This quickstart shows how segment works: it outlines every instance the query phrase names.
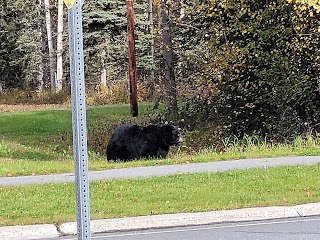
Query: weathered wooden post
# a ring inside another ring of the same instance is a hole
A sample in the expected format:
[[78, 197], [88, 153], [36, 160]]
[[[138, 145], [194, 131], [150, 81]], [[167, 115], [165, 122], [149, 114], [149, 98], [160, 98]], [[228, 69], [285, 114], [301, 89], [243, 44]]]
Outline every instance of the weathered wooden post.
[[136, 117], [138, 116], [138, 112], [137, 91], [137, 77], [136, 62], [135, 49], [134, 28], [134, 15], [133, 0], [126, 0], [127, 12], [127, 19], [128, 23], [127, 27], [128, 35], [129, 63], [130, 95], [130, 113], [132, 117]]

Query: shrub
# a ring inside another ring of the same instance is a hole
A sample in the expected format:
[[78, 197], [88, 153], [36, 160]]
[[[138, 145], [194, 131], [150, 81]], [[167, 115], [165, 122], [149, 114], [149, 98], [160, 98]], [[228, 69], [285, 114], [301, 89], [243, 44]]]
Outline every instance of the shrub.
[[[205, 101], [198, 99], [192, 100], [189, 104], [202, 109], [195, 111], [194, 117], [217, 123], [215, 128], [222, 128], [230, 135], [241, 137], [248, 135], [260, 135], [275, 139], [284, 139], [310, 129], [319, 130], [320, 124], [319, 63], [318, 54], [320, 50], [319, 45], [320, 37], [318, 33], [320, 14], [309, 4], [302, 5], [294, 1], [279, 0], [271, 1], [255, 1], [251, 0], [239, 1], [202, 1], [202, 7], [198, 6], [198, 15], [203, 15], [205, 30], [212, 38], [210, 42], [210, 59], [204, 67], [204, 79], [210, 79], [214, 86], [216, 92]], [[216, 72], [221, 76], [217, 77]]]
[[65, 89], [57, 93], [53, 93], [49, 90], [47, 90], [40, 92], [30, 89], [20, 90], [22, 89], [11, 89], [9, 90], [4, 90], [2, 94], [1, 93], [0, 103], [3, 104], [69, 104], [70, 102], [70, 91], [69, 89]]

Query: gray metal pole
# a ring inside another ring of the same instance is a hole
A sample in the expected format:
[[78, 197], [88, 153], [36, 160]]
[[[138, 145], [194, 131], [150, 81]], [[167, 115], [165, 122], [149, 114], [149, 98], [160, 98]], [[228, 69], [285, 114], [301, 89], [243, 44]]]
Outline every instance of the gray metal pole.
[[90, 239], [90, 213], [88, 169], [87, 135], [86, 118], [85, 90], [84, 71], [83, 41], [82, 22], [82, 3], [80, 0], [76, 0], [73, 6], [69, 11], [68, 17], [69, 29], [70, 66], [71, 82], [72, 115], [74, 151], [75, 173], [76, 202], [77, 218], [77, 234], [79, 240]]

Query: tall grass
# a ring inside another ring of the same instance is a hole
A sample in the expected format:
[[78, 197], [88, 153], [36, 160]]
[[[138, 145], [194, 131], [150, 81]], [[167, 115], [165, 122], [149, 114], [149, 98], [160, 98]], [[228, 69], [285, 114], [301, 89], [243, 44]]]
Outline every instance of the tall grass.
[[268, 142], [267, 140], [257, 136], [246, 136], [242, 139], [230, 138], [224, 140], [225, 153], [235, 153], [241, 156], [246, 157], [246, 153], [251, 152], [253, 157], [274, 157], [279, 156], [302, 155], [318, 155], [320, 152], [319, 145], [320, 147], [320, 140], [319, 136], [311, 133], [307, 133], [301, 136], [296, 136], [291, 142], [285, 143], [278, 143]]

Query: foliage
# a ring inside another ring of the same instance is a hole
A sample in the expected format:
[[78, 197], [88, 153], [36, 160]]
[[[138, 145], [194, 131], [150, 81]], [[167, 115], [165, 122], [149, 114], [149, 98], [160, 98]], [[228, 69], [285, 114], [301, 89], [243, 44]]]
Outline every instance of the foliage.
[[26, 8], [37, 9], [37, 1], [16, 1], [8, 0], [6, 1], [1, 1], [0, 8], [0, 80], [6, 88], [21, 87], [30, 86], [32, 82], [37, 76], [40, 64], [42, 60], [41, 55], [41, 42], [39, 29], [40, 13], [37, 11], [27, 11]]
[[45, 104], [69, 104], [70, 102], [70, 91], [69, 89], [65, 89], [57, 93], [53, 93], [49, 90], [39, 92], [32, 89], [26, 89], [22, 90], [16, 89], [8, 90], [8, 89], [3, 91], [1, 95], [0, 103], [3, 104], [34, 104], [38, 105]]
[[[127, 28], [126, 5], [125, 1], [113, 0], [104, 0], [98, 2], [86, 1], [84, 4], [84, 29], [86, 52], [86, 60], [88, 63], [87, 71], [92, 80], [94, 78], [98, 78], [101, 68], [101, 60], [106, 64], [107, 68], [108, 76], [107, 76], [110, 83], [123, 79], [127, 76], [127, 71], [128, 65], [127, 61], [128, 55], [127, 50], [128, 46], [127, 33]], [[146, 11], [148, 8], [146, 3], [142, 1], [135, 1], [135, 32], [136, 42], [137, 66], [140, 71], [140, 73], [151, 69], [151, 59], [148, 53], [150, 38], [151, 37], [148, 30], [149, 25]], [[102, 49], [106, 51], [106, 55], [105, 59], [101, 59], [101, 53]]]
[[[313, 7], [319, 14], [320, 10], [320, 1], [318, 0], [288, 0], [289, 3], [297, 3], [301, 9], [305, 10], [305, 7]], [[314, 13], [309, 12], [312, 14]]]
[[[47, 35], [45, 29], [45, 17], [43, 1], [17, 1], [7, 0], [0, 3], [0, 44], [1, 48], [0, 53], [0, 91], [15, 88], [21, 89], [26, 88], [35, 90], [38, 86], [42, 92], [42, 83], [44, 83], [44, 88], [48, 87], [50, 71]], [[100, 76], [101, 65], [106, 64], [108, 79], [111, 83], [126, 78], [127, 70], [127, 38], [126, 34], [127, 26], [126, 10], [125, 1], [113, 0], [111, 1], [85, 1], [83, 12], [84, 17], [83, 21], [85, 42], [84, 43], [86, 67], [85, 69], [87, 80], [89, 87], [94, 86], [99, 82]], [[135, 1], [135, 14], [137, 62], [139, 73], [141, 77], [147, 75], [151, 68], [151, 59], [149, 55], [150, 40], [147, 3], [143, 1]], [[57, 2], [51, 2], [51, 19], [54, 30], [57, 24]], [[64, 76], [66, 76], [64, 87], [68, 88], [70, 84], [68, 68], [65, 68]], [[101, 50], [106, 50], [106, 55], [101, 62]], [[68, 66], [68, 56], [65, 56], [63, 65]], [[53, 44], [55, 47], [56, 41], [56, 34], [53, 34]], [[64, 40], [67, 36], [67, 28], [65, 25], [64, 32]], [[66, 41], [65, 46], [69, 46]], [[65, 14], [67, 10], [65, 7]]]
[[[221, 145], [224, 138], [231, 135], [241, 138], [246, 135], [259, 135], [274, 139], [286, 139], [303, 132], [319, 130], [319, 57], [319, 0], [271, 0], [258, 1], [248, 0], [236, 1], [216, 0], [174, 1], [168, 0], [166, 7], [172, 31], [174, 68], [180, 105], [180, 118], [175, 120], [191, 131], [196, 130], [191, 134], [194, 141], [200, 140], [199, 145]], [[67, 89], [59, 95], [51, 95], [47, 92], [39, 93], [33, 92], [39, 72], [40, 61], [47, 59], [45, 33], [39, 30], [43, 24], [43, 13], [38, 2], [7, 0], [0, 5], [0, 84], [4, 89], [0, 102], [5, 103], [69, 103], [70, 97]], [[126, 6], [124, 1], [114, 0], [110, 1], [84, 1], [84, 30], [86, 55], [87, 99], [88, 104], [93, 105], [128, 101], [128, 88], [125, 82], [127, 70]], [[152, 64], [149, 54], [150, 38], [146, 1], [135, 1], [136, 23], [136, 42], [139, 70], [139, 84], [140, 99], [152, 98], [165, 100], [163, 88], [163, 70], [161, 32], [161, 1], [154, 1], [154, 31], [156, 66], [154, 83], [148, 79]], [[108, 87], [96, 87], [102, 64], [107, 64]], [[24, 92], [7, 90], [11, 88], [29, 88]], [[44, 66], [44, 79], [47, 75], [48, 66]], [[154, 95], [148, 95], [150, 85], [153, 89]], [[161, 117], [161, 121], [167, 120]]]
[[245, 134], [259, 134], [274, 138], [286, 138], [307, 130], [318, 129], [320, 117], [319, 106], [319, 41], [319, 14], [314, 7], [307, 4], [302, 5], [294, 0], [289, 3], [285, 0], [269, 1], [215, 1], [201, 1], [193, 6], [198, 17], [198, 21], [205, 22], [202, 30], [212, 37], [209, 42], [210, 50], [210, 58], [203, 68], [204, 78], [211, 80], [215, 90], [214, 94], [210, 95], [205, 99], [195, 100], [201, 105], [204, 112], [200, 116], [212, 120], [218, 119], [228, 133], [241, 137]]
[[[71, 89], [65, 88], [61, 91], [54, 93], [50, 90], [40, 91], [35, 91], [32, 89], [26, 89], [22, 90], [16, 89], [9, 90], [7, 89], [2, 92], [0, 100], [0, 104], [15, 104], [13, 105], [22, 104], [33, 104], [37, 105], [56, 104], [60, 104], [69, 105], [71, 101], [70, 90]], [[128, 82], [119, 80], [110, 83], [110, 85], [106, 86], [98, 86], [94, 88], [89, 86], [86, 90], [86, 104], [90, 106], [104, 105], [109, 104], [113, 104], [128, 103], [129, 99], [129, 91]], [[148, 91], [146, 86], [142, 83], [138, 83], [139, 90], [138, 95], [138, 100], [141, 102], [147, 100], [147, 95]]]

